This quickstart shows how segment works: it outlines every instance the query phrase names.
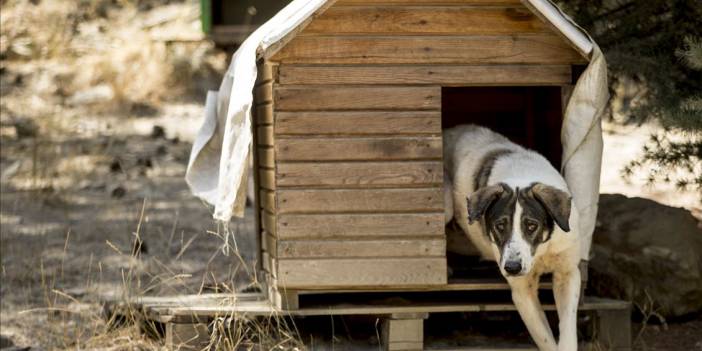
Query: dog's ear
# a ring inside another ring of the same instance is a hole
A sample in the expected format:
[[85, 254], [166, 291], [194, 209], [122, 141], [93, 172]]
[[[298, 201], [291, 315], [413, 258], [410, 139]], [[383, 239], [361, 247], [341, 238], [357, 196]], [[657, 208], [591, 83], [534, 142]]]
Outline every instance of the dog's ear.
[[536, 183], [532, 188], [533, 195], [538, 200], [561, 229], [566, 232], [570, 232], [569, 220], [571, 209], [571, 196], [567, 193], [554, 187], [540, 183]]
[[488, 207], [502, 195], [505, 190], [502, 184], [493, 185], [481, 188], [476, 191], [467, 198], [468, 220], [470, 225], [476, 220], [483, 216]]

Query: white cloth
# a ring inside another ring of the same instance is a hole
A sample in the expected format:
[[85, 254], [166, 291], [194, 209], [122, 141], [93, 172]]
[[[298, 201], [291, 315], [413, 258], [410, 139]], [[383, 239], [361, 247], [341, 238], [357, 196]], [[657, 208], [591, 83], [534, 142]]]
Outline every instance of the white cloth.
[[[244, 212], [246, 180], [252, 149], [252, 130], [251, 109], [253, 102], [253, 90], [257, 74], [257, 54], [264, 51], [298, 27], [320, 9], [335, 0], [294, 0], [282, 10], [248, 37], [235, 53], [218, 92], [208, 92], [205, 119], [193, 146], [186, 176], [186, 180], [194, 194], [215, 207], [214, 218], [226, 222], [233, 216], [242, 217]], [[522, 0], [526, 5], [552, 24], [581, 52], [590, 56], [590, 63], [579, 79], [567, 104], [562, 130], [563, 158], [562, 170], [572, 192], [581, 220], [580, 228], [583, 239], [582, 258], [587, 260], [597, 209], [602, 147], [600, 119], [608, 98], [606, 64], [603, 56], [596, 44], [575, 24], [548, 0]]]
[[208, 93], [205, 111], [205, 119], [193, 145], [186, 175], [186, 180], [193, 194], [214, 206], [214, 218], [223, 221], [229, 221], [232, 216], [243, 217], [246, 194], [246, 177], [252, 150], [252, 130], [251, 109], [253, 102], [253, 89], [257, 75], [257, 53], [276, 43], [301, 24], [327, 2], [323, 0], [295, 0], [259, 28], [246, 39], [235, 53], [218, 92]]
[[599, 190], [603, 142], [602, 138], [601, 119], [609, 98], [607, 82], [607, 71], [605, 59], [599, 48], [595, 45], [592, 52], [590, 64], [578, 80], [566, 107], [561, 134], [561, 140], [563, 145], [562, 172], [567, 182], [580, 216], [581, 254], [581, 259], [589, 261], [589, 253], [596, 221], [599, 197]]

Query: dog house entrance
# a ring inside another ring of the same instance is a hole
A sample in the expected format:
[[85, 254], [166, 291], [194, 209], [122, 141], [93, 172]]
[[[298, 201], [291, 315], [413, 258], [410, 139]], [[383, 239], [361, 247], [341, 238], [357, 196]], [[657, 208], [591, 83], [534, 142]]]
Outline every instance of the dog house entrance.
[[442, 128], [446, 129], [457, 125], [470, 123], [486, 127], [506, 136], [512, 141], [542, 154], [558, 169], [560, 165], [562, 148], [560, 137], [562, 118], [561, 87], [448, 87], [442, 89]]
[[[473, 124], [486, 127], [507, 137], [513, 142], [543, 154], [558, 170], [561, 162], [562, 146], [560, 138], [563, 111], [562, 107], [561, 86], [542, 86], [540, 87], [446, 87], [442, 89], [442, 128], [449, 128], [462, 124]], [[481, 262], [475, 255], [475, 250], [457, 225], [452, 222], [446, 227], [447, 239], [447, 255], [449, 270], [449, 281], [454, 282], [469, 279], [499, 277], [497, 266], [492, 262]]]

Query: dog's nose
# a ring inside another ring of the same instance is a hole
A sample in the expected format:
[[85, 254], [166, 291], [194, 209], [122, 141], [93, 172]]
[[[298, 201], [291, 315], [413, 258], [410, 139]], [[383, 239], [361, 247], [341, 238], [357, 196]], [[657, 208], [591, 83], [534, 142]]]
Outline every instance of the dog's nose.
[[506, 272], [510, 274], [515, 275], [520, 273], [522, 269], [522, 266], [520, 261], [507, 261], [505, 264], [504, 268]]

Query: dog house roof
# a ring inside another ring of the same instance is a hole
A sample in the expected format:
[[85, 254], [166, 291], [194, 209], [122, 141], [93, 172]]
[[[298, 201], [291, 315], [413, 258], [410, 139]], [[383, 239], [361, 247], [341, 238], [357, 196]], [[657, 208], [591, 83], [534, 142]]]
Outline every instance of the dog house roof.
[[[248, 169], [250, 163], [253, 137], [251, 108], [253, 103], [252, 91], [257, 77], [257, 60], [262, 57], [269, 57], [282, 48], [318, 14], [334, 4], [335, 0], [295, 0], [248, 37], [235, 53], [218, 92], [208, 92], [205, 113], [205, 119], [193, 146], [186, 176], [186, 180], [195, 195], [215, 206], [214, 218], [228, 222], [232, 215], [243, 217]], [[589, 61], [588, 67], [580, 77], [567, 104], [562, 130], [563, 154], [562, 170], [568, 183], [581, 217], [581, 235], [591, 235], [594, 228], [599, 190], [599, 177], [602, 145], [600, 123], [600, 117], [608, 99], [605, 60], [595, 42], [556, 6], [548, 0], [520, 0], [523, 4], [539, 17], [552, 25], [561, 36]]]
[[[309, 21], [335, 3], [337, 0], [320, 0], [308, 1], [296, 0], [282, 10], [266, 24], [272, 24], [271, 31], [266, 30], [267, 34], [263, 36], [258, 52], [258, 56], [270, 57], [283, 47], [297, 34], [302, 31]], [[524, 5], [540, 18], [553, 26], [556, 31], [584, 57], [589, 58], [593, 50], [594, 43], [586, 32], [549, 0], [520, 0]]]

